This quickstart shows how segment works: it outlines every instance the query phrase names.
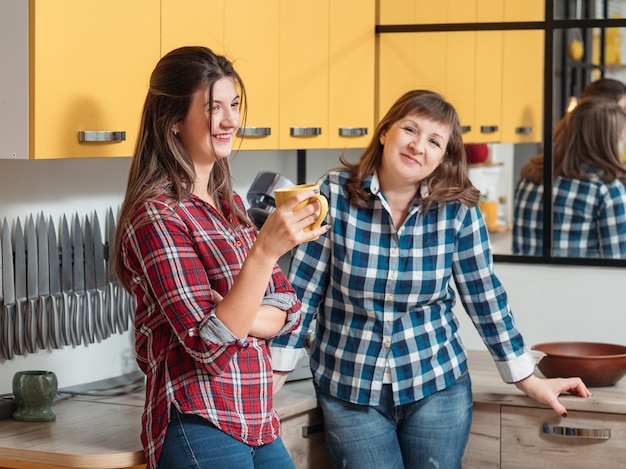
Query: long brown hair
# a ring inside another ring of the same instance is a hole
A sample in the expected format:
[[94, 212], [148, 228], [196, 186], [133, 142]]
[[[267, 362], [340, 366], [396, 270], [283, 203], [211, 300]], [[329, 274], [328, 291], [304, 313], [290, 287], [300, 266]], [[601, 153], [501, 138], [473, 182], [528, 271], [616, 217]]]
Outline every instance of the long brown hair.
[[458, 115], [453, 106], [437, 93], [426, 90], [412, 90], [401, 96], [391, 107], [377, 126], [370, 142], [357, 163], [351, 163], [342, 155], [339, 161], [351, 172], [345, 187], [348, 200], [360, 207], [364, 207], [369, 197], [363, 186], [364, 180], [375, 172], [382, 160], [383, 146], [380, 142], [380, 138], [393, 124], [409, 115], [415, 115], [449, 126], [450, 136], [443, 161], [438, 168], [419, 184], [425, 184], [429, 192], [428, 197], [419, 200], [426, 210], [433, 203], [457, 200], [467, 206], [475, 206], [478, 202], [480, 193], [472, 184], [467, 175], [466, 157]]
[[[246, 105], [244, 84], [229, 60], [205, 47], [190, 46], [172, 50], [160, 59], [151, 75], [149, 88], [144, 104], [138, 137], [130, 167], [125, 196], [120, 212], [115, 235], [113, 259], [115, 272], [125, 287], [129, 288], [124, 274], [125, 270], [121, 257], [121, 239], [130, 218], [141, 204], [164, 191], [176, 204], [190, 196], [196, 178], [193, 163], [180, 141], [173, 133], [173, 125], [186, 117], [195, 92], [203, 86], [209, 86], [209, 102], [213, 101], [213, 86], [220, 78], [232, 77], [241, 97], [242, 123], [245, 122]], [[220, 193], [232, 209], [236, 217], [244, 223], [249, 223], [245, 213], [239, 210], [234, 202], [230, 164], [228, 158], [221, 158], [214, 163], [208, 185], [209, 193]]]

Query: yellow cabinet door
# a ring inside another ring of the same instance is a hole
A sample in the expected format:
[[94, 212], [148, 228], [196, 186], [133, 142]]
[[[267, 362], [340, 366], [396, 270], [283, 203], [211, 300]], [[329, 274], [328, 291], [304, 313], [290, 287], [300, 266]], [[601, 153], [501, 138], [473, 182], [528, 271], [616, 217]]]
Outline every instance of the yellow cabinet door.
[[163, 55], [175, 48], [186, 46], [206, 46], [218, 53], [223, 55], [224, 25], [224, 0], [161, 0], [162, 20], [161, 29], [161, 54]]
[[527, 30], [529, 31], [503, 31], [502, 102], [503, 116], [502, 141], [509, 143], [536, 142], [542, 141], [544, 64], [544, 31]]
[[[421, 22], [424, 22], [424, 16], [436, 17], [437, 14], [434, 8], [430, 13], [425, 14], [421, 7], [421, 3], [414, 0], [378, 0], [377, 24], [382, 25], [412, 24], [417, 22], [416, 12], [419, 4], [422, 15]], [[435, 2], [426, 2], [428, 4]]]
[[279, 74], [280, 98], [279, 148], [284, 149], [303, 149], [326, 148], [328, 144], [328, 65], [329, 25], [329, 0], [319, 0], [313, 3], [307, 0], [280, 0], [280, 68]]
[[476, 7], [476, 22], [502, 22], [504, 17], [504, 0], [477, 0]]
[[544, 21], [545, 17], [545, 4], [544, 0], [501, 0], [504, 4], [504, 20], [510, 22], [537, 21]]
[[[476, 21], [476, 0], [447, 0], [447, 12], [446, 23], [472, 23]], [[442, 5], [438, 2], [430, 2], [436, 5]]]
[[437, 92], [445, 96], [447, 92], [446, 88], [447, 66], [446, 54], [447, 48], [447, 39], [448, 33], [443, 32], [414, 33], [415, 47], [414, 45], [415, 55], [413, 61], [415, 68], [415, 76], [413, 88], [418, 89], [426, 89]]
[[502, 118], [507, 109], [503, 109], [501, 97], [502, 83], [502, 31], [477, 31], [476, 36], [476, 57], [475, 74], [476, 78], [475, 95], [475, 117], [478, 133], [474, 142], [481, 143], [497, 142], [502, 141]]
[[447, 32], [446, 65], [446, 87], [445, 97], [457, 110], [463, 132], [463, 139], [467, 142], [476, 141], [479, 129], [475, 117], [476, 104], [475, 99], [476, 76], [475, 71], [476, 43], [476, 33], [472, 31], [465, 31], [461, 32]]
[[279, 145], [279, 34], [279, 0], [265, 0], [261, 2], [245, 0], [227, 0], [225, 7], [225, 22], [224, 47], [226, 56], [231, 59], [245, 86], [247, 98], [247, 117], [239, 133], [244, 136], [235, 144], [235, 149], [254, 150], [277, 149]]
[[329, 61], [329, 91], [328, 144], [329, 148], [364, 148], [369, 142], [374, 129], [375, 47], [375, 0], [332, 0], [330, 4]]
[[415, 33], [385, 33], [377, 36], [378, 48], [377, 83], [376, 88], [376, 123], [380, 121], [394, 102], [405, 92], [414, 88], [416, 60], [415, 55]]
[[[29, 109], [29, 158], [63, 158], [132, 156], [143, 104], [146, 94], [150, 75], [159, 57], [160, 4], [151, 0], [112, 0], [96, 3], [81, 0], [29, 1], [30, 76]], [[94, 142], [79, 142], [79, 132], [102, 132], [82, 134]], [[115, 141], [118, 135], [111, 132], [125, 132], [125, 141]]]

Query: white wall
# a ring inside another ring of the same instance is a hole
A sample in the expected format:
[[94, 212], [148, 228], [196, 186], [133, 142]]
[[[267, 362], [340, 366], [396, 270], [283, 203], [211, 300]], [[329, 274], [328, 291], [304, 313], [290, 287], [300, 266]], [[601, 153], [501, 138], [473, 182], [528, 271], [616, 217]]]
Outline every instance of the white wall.
[[[496, 271], [507, 288], [518, 325], [530, 344], [542, 341], [577, 339], [625, 343], [623, 313], [626, 302], [626, 277], [624, 269], [532, 266], [513, 264], [497, 264]], [[27, 161], [0, 160], [0, 218], [25, 217], [42, 211], [55, 219], [63, 213], [84, 215], [96, 210], [103, 213], [110, 206], [118, 207], [123, 195], [129, 159], [82, 159], [77, 160]], [[41, 352], [0, 362], [0, 394], [11, 392], [11, 381], [15, 371], [27, 369], [45, 369], [57, 372], [60, 388], [113, 377], [136, 370], [132, 333], [115, 335], [100, 343]], [[292, 151], [269, 152], [240, 152], [232, 162], [236, 190], [245, 198], [246, 189], [259, 171], [277, 171], [296, 182], [296, 152]], [[339, 150], [309, 151], [307, 163], [307, 182], [315, 181], [327, 168], [338, 166]], [[469, 349], [483, 349], [482, 343], [458, 304], [457, 308], [462, 322], [463, 339]], [[346, 152], [350, 160], [359, 156], [359, 150]]]

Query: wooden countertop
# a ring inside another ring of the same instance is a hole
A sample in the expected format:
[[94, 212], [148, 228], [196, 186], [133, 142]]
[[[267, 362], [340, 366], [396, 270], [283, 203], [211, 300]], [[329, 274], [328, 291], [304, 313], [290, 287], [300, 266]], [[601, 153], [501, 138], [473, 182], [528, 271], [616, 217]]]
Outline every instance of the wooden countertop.
[[[9, 419], [3, 420], [0, 426], [0, 468], [34, 469], [41, 466], [67, 468], [119, 468], [142, 467], [144, 460], [140, 440], [141, 415], [143, 410], [143, 391], [116, 397], [95, 397], [79, 396], [57, 401], [52, 407], [58, 418], [52, 422], [20, 422]], [[469, 352], [469, 364], [475, 402], [507, 404], [519, 406], [538, 407], [537, 403], [524, 395], [515, 386], [502, 383], [491, 357], [485, 352]], [[626, 414], [626, 379], [622, 379], [616, 386], [604, 388], [592, 388], [593, 397], [586, 399], [570, 396], [561, 396], [564, 405], [571, 410]], [[311, 379], [287, 383], [275, 397], [275, 406], [282, 419], [313, 409], [317, 404]]]

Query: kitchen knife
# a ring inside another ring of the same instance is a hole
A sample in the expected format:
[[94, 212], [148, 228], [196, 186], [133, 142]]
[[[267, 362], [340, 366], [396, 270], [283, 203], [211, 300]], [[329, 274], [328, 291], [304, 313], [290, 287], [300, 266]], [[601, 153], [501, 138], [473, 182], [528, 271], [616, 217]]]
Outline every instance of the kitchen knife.
[[116, 223], [112, 208], [109, 208], [107, 215], [107, 232], [108, 254], [107, 272], [108, 276], [108, 290], [109, 294], [108, 303], [108, 309], [111, 323], [116, 327], [118, 333], [122, 334], [127, 328], [127, 323], [125, 309], [125, 299], [123, 295], [123, 290], [118, 278], [113, 269], [113, 250], [116, 227]]
[[47, 237], [49, 280], [50, 293], [48, 297], [48, 337], [50, 344], [53, 349], [60, 349], [64, 344], [62, 338], [61, 318], [63, 301], [61, 286], [61, 279], [59, 255], [59, 249], [57, 240], [56, 231], [52, 217], [50, 217], [48, 223]]
[[94, 337], [99, 343], [102, 339], [98, 330], [97, 332], [97, 320], [95, 316], [96, 289], [95, 286], [95, 270], [94, 247], [93, 230], [88, 216], [86, 216], [84, 227], [84, 248], [85, 270], [85, 286], [87, 314], [85, 316], [85, 322], [87, 334], [85, 341], [89, 343], [94, 343]]
[[35, 225], [32, 215], [27, 218], [25, 226], [26, 240], [26, 282], [28, 303], [25, 312], [24, 325], [26, 350], [30, 353], [34, 353], [37, 349], [37, 319], [38, 297], [38, 264], [37, 237]]
[[84, 262], [84, 257], [83, 234], [78, 215], [75, 215], [72, 234], [73, 248], [73, 289], [71, 306], [72, 308], [71, 317], [72, 337], [73, 345], [77, 346], [82, 342], [85, 330], [84, 317], [86, 313], [85, 308], [85, 285]]
[[49, 343], [48, 339], [49, 331], [48, 316], [47, 307], [50, 294], [49, 273], [48, 238], [48, 226], [42, 212], [38, 217], [36, 225], [37, 235], [38, 265], [38, 290], [39, 294], [38, 298], [37, 319], [37, 344], [39, 348], [44, 349], [48, 348]]
[[16, 308], [14, 318], [14, 350], [16, 354], [21, 355], [25, 354], [27, 350], [25, 340], [25, 313], [28, 302], [26, 281], [27, 283], [26, 260], [24, 238], [24, 234], [19, 216], [16, 221], [13, 244], [15, 260], [14, 276], [15, 280], [15, 286]]
[[10, 228], [5, 217], [3, 221], [1, 242], [2, 252], [2, 288], [3, 292], [2, 321], [2, 342], [0, 345], [0, 349], [4, 358], [10, 361], [14, 356], [14, 318], [16, 306], [14, 276], [13, 249]]
[[105, 247], [102, 241], [102, 237], [99, 219], [96, 212], [94, 211], [92, 223], [94, 250], [95, 272], [95, 282], [97, 298], [95, 312], [98, 328], [103, 338], [107, 338], [112, 334], [106, 316], [105, 292], [106, 288], [106, 270], [104, 254]]
[[63, 215], [60, 228], [61, 258], [61, 286], [62, 300], [60, 310], [60, 323], [61, 337], [63, 345], [77, 345], [72, 332], [73, 326], [71, 315], [72, 313], [73, 287], [73, 262], [72, 245], [67, 218]]

